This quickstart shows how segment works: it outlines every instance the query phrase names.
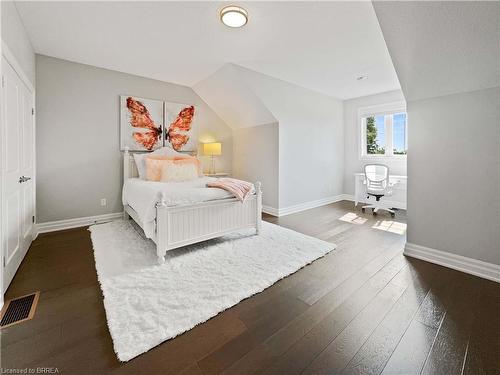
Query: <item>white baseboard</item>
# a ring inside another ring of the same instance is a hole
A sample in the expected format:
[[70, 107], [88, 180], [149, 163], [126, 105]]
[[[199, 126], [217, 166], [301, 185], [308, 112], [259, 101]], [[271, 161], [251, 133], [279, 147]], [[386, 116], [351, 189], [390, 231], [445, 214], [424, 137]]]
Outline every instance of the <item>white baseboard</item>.
[[279, 217], [295, 213], [314, 208], [344, 200], [346, 200], [346, 196], [344, 193], [340, 195], [332, 196], [324, 198], [317, 200], [306, 202], [291, 206], [283, 208], [278, 209], [270, 206], [263, 206], [263, 212], [267, 213], [273, 216]]
[[[394, 208], [406, 210], [406, 204], [402, 202], [398, 201], [393, 201], [385, 199], [383, 199], [386, 205]], [[343, 194], [344, 198], [342, 199], [346, 200], [355, 202], [355, 198], [354, 195], [348, 194]], [[374, 202], [362, 201], [358, 201], [361, 203], [372, 203]]]
[[276, 208], [270, 206], [264, 205], [262, 207], [262, 212], [263, 212], [270, 215], [278, 217], [279, 215], [279, 210]]
[[354, 196], [349, 194], [342, 194], [338, 196], [342, 198], [341, 200], [351, 201], [354, 202]]
[[423, 260], [470, 274], [496, 282], [500, 282], [500, 265], [490, 263], [438, 250], [407, 242], [405, 245], [404, 254], [408, 256]]
[[36, 234], [40, 233], [44, 233], [68, 229], [86, 226], [94, 224], [102, 223], [111, 221], [119, 219], [123, 217], [123, 211], [118, 213], [106, 214], [87, 217], [70, 219], [64, 220], [41, 223], [36, 225]]
[[[86, 226], [93, 224], [106, 222], [118, 219], [123, 217], [123, 212], [118, 213], [99, 215], [87, 217], [64, 220], [41, 223], [36, 225], [36, 234], [49, 232]], [[329, 197], [318, 200], [307, 202], [292, 206], [280, 209], [271, 206], [263, 205], [261, 210], [265, 213], [278, 217], [294, 213], [340, 201], [345, 199], [343, 194], [341, 195]]]

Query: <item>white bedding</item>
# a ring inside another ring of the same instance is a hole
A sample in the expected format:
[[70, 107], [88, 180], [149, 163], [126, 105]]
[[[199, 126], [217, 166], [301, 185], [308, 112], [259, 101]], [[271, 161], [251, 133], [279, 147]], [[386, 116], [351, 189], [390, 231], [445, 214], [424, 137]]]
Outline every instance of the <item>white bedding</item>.
[[149, 239], [154, 235], [154, 221], [156, 217], [156, 205], [161, 199], [162, 193], [164, 193], [164, 198], [167, 206], [171, 206], [196, 203], [220, 199], [233, 198], [232, 194], [224, 190], [217, 188], [207, 188], [206, 184], [217, 179], [209, 177], [202, 177], [195, 180], [183, 182], [173, 182], [169, 183], [148, 181], [137, 178], [131, 178], [126, 180], [123, 187], [122, 198], [123, 204], [132, 207], [137, 213], [141, 221], [144, 225], [144, 232]]

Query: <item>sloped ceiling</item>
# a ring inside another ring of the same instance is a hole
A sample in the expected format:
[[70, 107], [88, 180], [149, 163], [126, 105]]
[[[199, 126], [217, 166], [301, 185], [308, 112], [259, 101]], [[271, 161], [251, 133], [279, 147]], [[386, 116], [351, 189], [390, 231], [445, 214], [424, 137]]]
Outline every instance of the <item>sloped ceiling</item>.
[[393, 2], [375, 1], [373, 5], [404, 93], [407, 100], [419, 99], [500, 86], [500, 2], [455, 2], [451, 1], [439, 2], [429, 1], [407, 2]]
[[[237, 2], [249, 11], [249, 23], [241, 29], [230, 29], [219, 21], [219, 10], [228, 3], [212, 1], [193, 2], [189, 1], [160, 1], [154, 2], [132, 1], [109, 2], [39, 1], [16, 1], [16, 5], [36, 53], [192, 87], [230, 62], [340, 99], [345, 99], [398, 89], [399, 84], [371, 3], [367, 1], [331, 2]], [[355, 77], [368, 74], [368, 79], [357, 81]]]
[[[274, 123], [281, 126], [291, 120], [295, 121], [307, 112], [306, 122], [317, 117], [322, 118], [328, 117], [335, 110], [335, 106], [342, 101], [331, 97], [249, 69], [233, 64], [226, 64], [214, 74], [194, 86], [193, 90], [233, 129], [245, 128]], [[310, 102], [315, 102], [314, 109], [304, 110]]]
[[206, 79], [193, 86], [194, 91], [233, 129], [250, 127], [277, 122], [277, 120], [261, 100], [249, 86], [241, 73], [241, 68], [232, 64], [226, 64], [216, 72]]

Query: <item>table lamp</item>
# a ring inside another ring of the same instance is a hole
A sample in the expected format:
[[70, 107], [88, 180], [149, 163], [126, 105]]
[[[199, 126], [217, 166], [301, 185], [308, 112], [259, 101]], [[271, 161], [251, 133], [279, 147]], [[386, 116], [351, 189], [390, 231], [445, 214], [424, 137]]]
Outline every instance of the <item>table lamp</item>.
[[211, 156], [211, 166], [209, 172], [209, 174], [215, 174], [215, 163], [214, 156], [220, 156], [221, 154], [221, 143], [215, 142], [213, 143], [207, 143], [203, 144], [203, 151], [204, 155], [208, 155]]

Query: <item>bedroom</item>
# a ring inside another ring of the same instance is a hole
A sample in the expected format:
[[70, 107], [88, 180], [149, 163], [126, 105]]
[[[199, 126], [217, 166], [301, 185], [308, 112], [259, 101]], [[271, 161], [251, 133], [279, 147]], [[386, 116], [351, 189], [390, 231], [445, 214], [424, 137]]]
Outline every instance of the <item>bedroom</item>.
[[2, 15], [2, 179], [1, 190], [2, 296], [1, 371], [40, 371], [64, 373], [197, 373], [497, 373], [500, 330], [496, 317], [500, 304], [499, 212], [500, 174], [500, 67], [499, 2], [46, 2], [2, 1]]

